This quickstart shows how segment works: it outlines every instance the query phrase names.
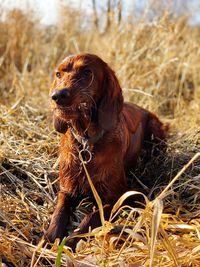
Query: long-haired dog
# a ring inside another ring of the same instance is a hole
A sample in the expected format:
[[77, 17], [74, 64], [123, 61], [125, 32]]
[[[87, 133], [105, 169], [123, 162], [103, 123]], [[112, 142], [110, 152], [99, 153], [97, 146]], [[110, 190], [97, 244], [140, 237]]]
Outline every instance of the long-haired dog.
[[[166, 132], [164, 125], [160, 121], [154, 114], [134, 104], [123, 102], [122, 90], [114, 72], [105, 62], [96, 55], [88, 54], [80, 54], [78, 55], [70, 56], [62, 61], [55, 73], [55, 78], [50, 95], [54, 111], [54, 124], [55, 128], [58, 132], [62, 133], [60, 143], [60, 168], [59, 172], [60, 184], [56, 207], [52, 216], [50, 225], [45, 235], [48, 240], [52, 242], [57, 238], [62, 239], [67, 233], [67, 227], [70, 223], [70, 219], [73, 210], [77, 205], [80, 196], [90, 196], [92, 193], [84, 171], [81, 159], [85, 162], [88, 171], [94, 185], [104, 204], [110, 204], [106, 207], [112, 206], [120, 196], [128, 190], [127, 179], [127, 173], [135, 167], [142, 148], [143, 149], [149, 149], [149, 144], [153, 143], [160, 145], [165, 138]], [[100, 225], [100, 221], [98, 218], [98, 212], [93, 212], [85, 217], [82, 221], [76, 234], [87, 232], [89, 227], [93, 228]], [[77, 239], [73, 239], [68, 243], [74, 250]]]

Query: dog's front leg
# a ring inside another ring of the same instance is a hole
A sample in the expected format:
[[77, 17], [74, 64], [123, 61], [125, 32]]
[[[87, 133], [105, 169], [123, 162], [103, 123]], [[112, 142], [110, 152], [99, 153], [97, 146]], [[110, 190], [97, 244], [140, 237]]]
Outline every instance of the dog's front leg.
[[67, 226], [69, 225], [70, 221], [71, 212], [72, 208], [71, 209], [72, 203], [72, 199], [70, 195], [65, 193], [66, 192], [60, 192], [59, 191], [58, 196], [56, 207], [53, 213], [49, 227], [44, 236], [46, 240], [52, 243], [54, 242], [56, 238], [60, 238], [61, 241], [67, 234]]
[[[72, 249], [75, 253], [76, 246], [78, 242], [83, 238], [77, 236], [83, 234], [84, 234], [89, 232], [90, 228], [92, 230], [102, 225], [100, 217], [100, 213], [99, 210], [97, 210], [95, 211], [90, 213], [85, 216], [81, 222], [78, 227], [73, 233], [69, 235], [69, 239], [66, 241], [65, 245], [72, 248]], [[111, 213], [112, 207], [111, 205], [107, 204], [108, 205], [104, 205], [103, 210], [104, 208], [104, 218], [107, 222], [108, 221]]]

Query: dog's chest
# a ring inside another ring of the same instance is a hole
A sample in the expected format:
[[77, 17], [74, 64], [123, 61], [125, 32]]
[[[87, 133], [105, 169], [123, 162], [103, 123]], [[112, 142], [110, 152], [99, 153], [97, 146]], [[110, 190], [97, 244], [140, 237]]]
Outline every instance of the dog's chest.
[[[103, 151], [96, 150], [92, 148], [88, 148], [88, 151], [82, 151], [80, 156], [80, 152], [83, 147], [77, 147], [69, 148], [68, 149], [62, 150], [60, 156], [60, 180], [61, 186], [69, 191], [76, 188], [76, 193], [88, 196], [91, 192], [90, 186], [88, 182], [88, 178], [85, 171], [83, 164], [84, 164], [88, 174], [94, 185], [95, 186], [101, 182], [109, 175], [110, 169], [110, 165], [112, 161], [108, 160]], [[85, 163], [82, 162], [84, 159]], [[82, 156], [82, 161], [81, 159]]]

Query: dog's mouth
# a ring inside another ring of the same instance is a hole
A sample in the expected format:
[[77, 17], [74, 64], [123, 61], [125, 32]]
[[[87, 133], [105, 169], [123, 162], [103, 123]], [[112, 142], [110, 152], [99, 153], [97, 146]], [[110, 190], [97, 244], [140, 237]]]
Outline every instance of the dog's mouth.
[[56, 105], [55, 109], [54, 107], [54, 111], [55, 111], [57, 116], [60, 116], [66, 118], [76, 118], [82, 113], [87, 113], [88, 109], [88, 106], [86, 102], [84, 102], [77, 105], [66, 106], [60, 105]]

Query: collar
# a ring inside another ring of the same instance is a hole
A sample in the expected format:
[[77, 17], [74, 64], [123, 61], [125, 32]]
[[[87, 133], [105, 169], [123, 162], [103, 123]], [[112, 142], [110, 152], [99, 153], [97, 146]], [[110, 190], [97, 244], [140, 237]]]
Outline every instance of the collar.
[[106, 131], [102, 130], [96, 135], [89, 137], [87, 133], [86, 134], [84, 137], [81, 136], [77, 133], [76, 132], [73, 128], [74, 127], [69, 127], [71, 131], [72, 134], [77, 141], [84, 146], [86, 145], [84, 144], [89, 144], [89, 145], [97, 143], [103, 136], [105, 132]]
[[91, 149], [90, 145], [97, 143], [103, 136], [105, 131], [103, 130], [102, 130], [96, 135], [91, 137], [90, 138], [86, 132], [86, 136], [83, 137], [76, 133], [74, 129], [71, 127], [69, 127], [71, 131], [72, 134], [77, 141], [82, 145], [82, 149], [79, 152], [79, 158], [82, 163], [87, 164], [91, 161], [92, 157]]

